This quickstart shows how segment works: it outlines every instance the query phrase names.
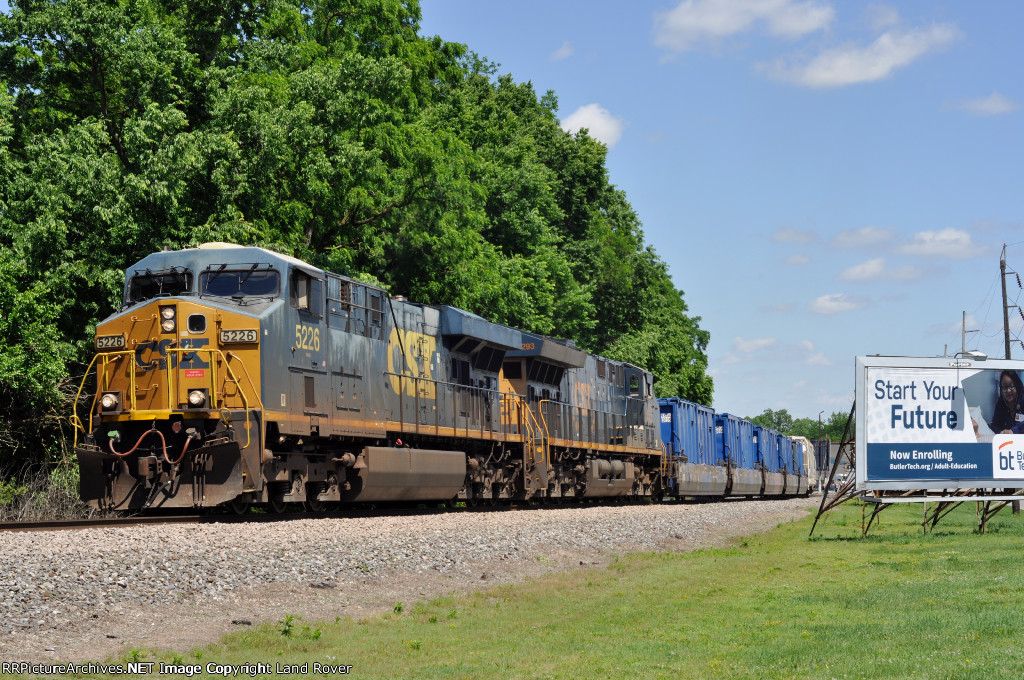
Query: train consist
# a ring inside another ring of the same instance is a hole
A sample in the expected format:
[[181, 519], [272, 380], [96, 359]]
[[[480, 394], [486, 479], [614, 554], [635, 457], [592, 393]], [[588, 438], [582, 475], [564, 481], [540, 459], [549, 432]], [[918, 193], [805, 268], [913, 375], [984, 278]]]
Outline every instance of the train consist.
[[677, 399], [655, 400], [652, 374], [633, 365], [588, 354], [571, 343], [520, 331], [452, 307], [415, 304], [376, 288], [264, 249], [216, 243], [193, 249], [153, 253], [126, 270], [122, 309], [97, 325], [94, 359], [79, 390], [74, 420], [82, 499], [95, 508], [118, 510], [223, 507], [242, 513], [255, 503], [277, 512], [295, 502], [317, 511], [329, 503], [462, 500], [468, 504], [612, 497], [661, 499], [694, 496], [781, 496], [807, 493], [807, 478], [790, 439], [737, 418]]

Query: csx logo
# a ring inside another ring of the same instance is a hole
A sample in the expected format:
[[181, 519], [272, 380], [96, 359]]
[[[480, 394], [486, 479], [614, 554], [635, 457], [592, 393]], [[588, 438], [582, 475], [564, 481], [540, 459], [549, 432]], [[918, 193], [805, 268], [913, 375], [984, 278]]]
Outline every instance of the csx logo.
[[[175, 342], [169, 338], [159, 341], [154, 340], [140, 344], [135, 351], [135, 357], [136, 365], [143, 371], [148, 371], [157, 368], [164, 371], [167, 367], [167, 349]], [[180, 355], [180, 366], [185, 369], [198, 368], [209, 368], [209, 362], [201, 359], [197, 353], [185, 353]], [[209, 339], [198, 338], [181, 340], [181, 349], [198, 349], [209, 345]], [[179, 352], [171, 353], [170, 364], [171, 369], [178, 367], [179, 357]], [[143, 360], [143, 353], [157, 351], [158, 357], [147, 362]]]

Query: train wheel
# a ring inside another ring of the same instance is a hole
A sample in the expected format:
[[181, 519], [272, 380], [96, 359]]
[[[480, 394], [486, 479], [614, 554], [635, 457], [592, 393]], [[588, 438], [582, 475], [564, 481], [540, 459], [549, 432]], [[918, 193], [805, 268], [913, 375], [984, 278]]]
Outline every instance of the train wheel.
[[305, 508], [308, 512], [315, 513], [323, 512], [326, 506], [326, 502], [315, 496], [308, 496], [304, 504]]
[[498, 505], [501, 499], [500, 497], [501, 489], [500, 485], [496, 484], [492, 484], [490, 490], [490, 494], [483, 499], [487, 506], [492, 507]]
[[268, 507], [271, 512], [275, 514], [282, 514], [286, 511], [287, 505], [282, 495], [273, 494], [268, 497]]
[[232, 514], [240, 516], [248, 513], [250, 508], [250, 504], [249, 500], [242, 496], [238, 496], [227, 503], [227, 508]]

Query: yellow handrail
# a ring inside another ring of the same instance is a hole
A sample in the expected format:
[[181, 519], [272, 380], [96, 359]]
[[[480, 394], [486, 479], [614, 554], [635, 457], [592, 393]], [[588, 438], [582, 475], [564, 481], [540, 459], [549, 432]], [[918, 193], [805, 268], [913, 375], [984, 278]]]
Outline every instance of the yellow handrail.
[[[77, 448], [77, 437], [79, 429], [85, 432], [91, 431], [94, 411], [102, 389], [99, 384], [99, 373], [97, 373], [97, 389], [91, 404], [89, 412], [89, 427], [87, 431], [83, 426], [77, 414], [77, 407], [87, 380], [93, 367], [98, 359], [103, 358], [103, 376], [106, 381], [106, 367], [111, 356], [119, 356], [134, 354], [134, 350], [120, 350], [118, 351], [100, 352], [94, 356], [84, 374], [76, 395], [73, 408], [75, 409], [70, 420], [74, 428], [75, 435], [73, 441], [73, 446]], [[134, 362], [130, 362], [130, 382], [134, 388], [135, 376], [135, 367]], [[135, 406], [134, 397], [134, 389], [131, 392], [133, 411]]]
[[[79, 430], [86, 433], [92, 431], [96, 405], [103, 386], [109, 386], [107, 367], [111, 362], [111, 356], [118, 360], [123, 356], [134, 354], [134, 350], [115, 350], [117, 351], [100, 352], [95, 355], [86, 370], [76, 395], [74, 412], [70, 419], [75, 431], [73, 445], [77, 448], [77, 438]], [[210, 357], [210, 387], [211, 409], [222, 409], [217, 398], [217, 373], [215, 357], [219, 358], [223, 363], [231, 382], [238, 386], [245, 413], [245, 427], [247, 435], [246, 448], [251, 444], [250, 401], [229, 361], [238, 356], [229, 352], [225, 354], [220, 348], [169, 348], [165, 351], [181, 354], [202, 352]], [[97, 389], [89, 409], [88, 431], [83, 427], [82, 422], [77, 413], [77, 407], [87, 380], [98, 359], [102, 359], [102, 372], [97, 371]], [[130, 410], [137, 410], [136, 391], [136, 364], [132, 360], [129, 364], [129, 386]], [[263, 407], [259, 394], [243, 361], [239, 359], [241, 370], [254, 397], [253, 401], [262, 411]], [[167, 400], [168, 408], [174, 401], [174, 394], [172, 388], [171, 371], [168, 369], [167, 392]], [[181, 370], [180, 356], [173, 370], [176, 373]]]
[[[544, 415], [543, 404], [551, 402], [547, 399], [538, 400], [538, 410], [540, 414], [543, 431], [542, 445], [543, 455], [542, 460], [548, 460], [547, 452], [548, 442], [550, 436], [545, 414]], [[531, 417], [536, 423], [536, 419], [531, 410], [527, 409]]]

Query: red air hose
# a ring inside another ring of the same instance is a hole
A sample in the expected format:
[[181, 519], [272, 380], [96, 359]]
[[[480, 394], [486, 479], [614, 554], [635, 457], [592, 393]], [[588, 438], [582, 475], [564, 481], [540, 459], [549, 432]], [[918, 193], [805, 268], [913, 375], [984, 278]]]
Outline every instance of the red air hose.
[[130, 450], [124, 453], [120, 453], [114, 449], [114, 440], [112, 439], [108, 440], [109, 450], [115, 455], [119, 457], [126, 457], [135, 451], [148, 434], [155, 433], [160, 437], [162, 443], [164, 458], [167, 459], [166, 445], [166, 441], [162, 433], [155, 429], [150, 429], [143, 433], [138, 440], [135, 446]]
[[197, 435], [190, 434], [187, 438], [183, 448], [179, 457], [174, 461], [170, 460], [167, 454], [166, 448], [165, 446], [164, 453], [164, 458], [168, 463], [172, 465], [176, 465], [181, 462], [185, 455], [188, 449], [191, 442]]

